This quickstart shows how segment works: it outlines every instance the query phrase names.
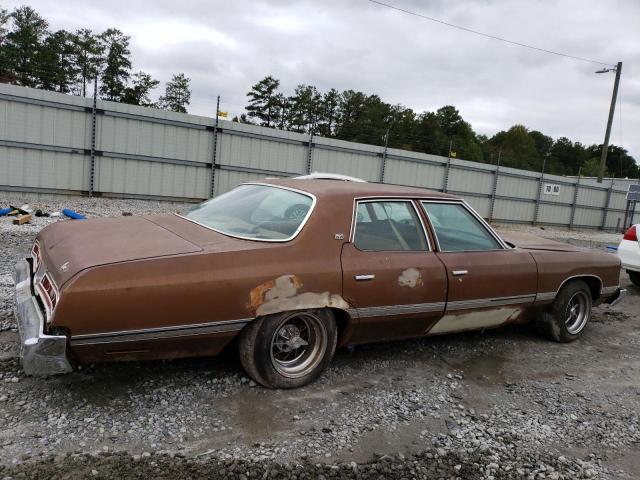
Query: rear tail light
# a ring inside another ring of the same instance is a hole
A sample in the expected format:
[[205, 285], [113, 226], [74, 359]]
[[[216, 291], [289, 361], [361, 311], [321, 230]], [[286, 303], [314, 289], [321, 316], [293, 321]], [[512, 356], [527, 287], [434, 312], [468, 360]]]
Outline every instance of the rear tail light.
[[50, 317], [57, 304], [58, 297], [59, 295], [58, 290], [55, 284], [50, 277], [48, 273], [45, 273], [40, 282], [38, 286], [38, 290], [41, 298], [45, 306], [46, 311], [48, 319]]
[[638, 241], [637, 232], [636, 226], [634, 225], [626, 232], [623, 238], [624, 240], [637, 241]]
[[33, 271], [36, 272], [41, 263], [41, 251], [39, 243], [36, 241], [33, 246], [31, 252], [33, 263]]

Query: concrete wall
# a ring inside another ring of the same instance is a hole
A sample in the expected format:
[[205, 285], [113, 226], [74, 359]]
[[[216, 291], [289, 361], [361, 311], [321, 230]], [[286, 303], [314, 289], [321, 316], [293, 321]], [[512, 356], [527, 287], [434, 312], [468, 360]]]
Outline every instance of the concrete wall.
[[[290, 176], [315, 171], [339, 173], [359, 177], [369, 181], [416, 186], [453, 193], [465, 198], [484, 217], [494, 221], [614, 229], [624, 221], [626, 187], [610, 181], [600, 184], [591, 179], [561, 177], [437, 156], [356, 143], [223, 121], [214, 129], [214, 119], [97, 100], [95, 114], [91, 99], [8, 85], [0, 84], [0, 190], [71, 194], [93, 194], [102, 196], [196, 201], [225, 192], [240, 183], [270, 177]], [[545, 184], [559, 185], [557, 195], [545, 194]]]

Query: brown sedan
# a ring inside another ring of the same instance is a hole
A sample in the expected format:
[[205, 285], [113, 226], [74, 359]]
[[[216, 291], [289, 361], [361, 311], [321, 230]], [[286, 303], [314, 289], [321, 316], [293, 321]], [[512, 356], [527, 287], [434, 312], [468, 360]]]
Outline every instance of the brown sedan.
[[263, 386], [287, 388], [301, 386], [317, 378], [328, 365], [337, 346], [490, 328], [534, 319], [541, 334], [560, 343], [575, 340], [587, 325], [593, 304], [616, 301], [625, 292], [619, 289], [620, 260], [614, 255], [584, 250], [562, 243], [525, 236], [502, 238], [460, 198], [422, 189], [341, 180], [301, 178], [248, 183], [196, 207], [184, 215], [107, 218], [51, 224], [40, 232], [29, 257], [15, 265], [16, 301], [22, 346], [21, 355], [25, 372], [35, 375], [70, 372], [72, 361], [135, 360], [215, 355], [237, 337], [241, 361], [248, 374]]

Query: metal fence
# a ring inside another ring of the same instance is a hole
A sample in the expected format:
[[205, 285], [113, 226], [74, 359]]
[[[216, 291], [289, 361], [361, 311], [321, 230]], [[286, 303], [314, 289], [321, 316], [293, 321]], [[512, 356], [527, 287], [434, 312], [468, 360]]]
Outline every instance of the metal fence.
[[432, 155], [350, 142], [224, 121], [216, 127], [214, 119], [116, 103], [77, 97], [45, 91], [0, 84], [0, 190], [42, 193], [77, 194], [116, 197], [196, 201], [225, 192], [239, 183], [269, 177], [291, 176], [316, 171], [339, 173], [359, 177], [369, 181], [414, 186], [453, 193], [466, 199], [484, 217], [492, 221], [552, 225], [613, 230], [622, 227], [626, 205], [625, 190], [611, 182], [600, 184], [591, 179], [568, 178]]

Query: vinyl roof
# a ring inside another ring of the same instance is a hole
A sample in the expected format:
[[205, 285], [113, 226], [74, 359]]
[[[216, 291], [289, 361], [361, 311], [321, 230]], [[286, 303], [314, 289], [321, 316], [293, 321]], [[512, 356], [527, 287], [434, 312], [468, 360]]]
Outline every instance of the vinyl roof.
[[335, 180], [297, 179], [287, 178], [285, 179], [271, 179], [259, 181], [259, 183], [266, 183], [275, 185], [279, 185], [304, 191], [311, 193], [318, 197], [333, 196], [347, 196], [356, 197], [379, 196], [418, 197], [424, 197], [442, 199], [450, 199], [457, 200], [459, 197], [431, 190], [421, 188], [386, 184]]

